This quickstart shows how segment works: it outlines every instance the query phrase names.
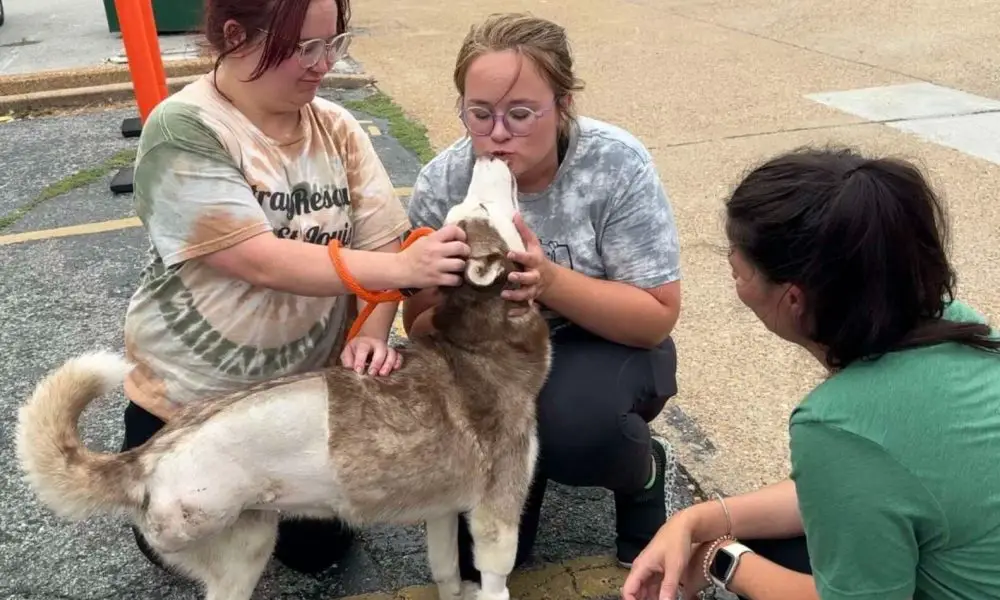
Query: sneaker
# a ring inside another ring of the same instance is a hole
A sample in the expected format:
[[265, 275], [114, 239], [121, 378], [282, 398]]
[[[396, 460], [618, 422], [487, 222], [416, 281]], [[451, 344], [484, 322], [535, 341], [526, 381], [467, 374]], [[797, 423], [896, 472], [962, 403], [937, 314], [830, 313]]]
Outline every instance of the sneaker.
[[615, 493], [617, 544], [617, 560], [622, 567], [631, 568], [633, 561], [651, 541], [659, 529], [666, 522], [665, 474], [667, 455], [666, 442], [654, 436], [651, 443], [653, 459], [655, 463], [655, 478], [651, 486], [632, 494]]

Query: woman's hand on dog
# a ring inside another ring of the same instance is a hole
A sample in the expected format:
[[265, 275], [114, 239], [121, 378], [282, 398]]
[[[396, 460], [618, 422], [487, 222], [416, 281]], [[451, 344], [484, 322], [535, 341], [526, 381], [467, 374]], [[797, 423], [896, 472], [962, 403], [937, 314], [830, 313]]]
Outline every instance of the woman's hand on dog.
[[345, 345], [340, 357], [342, 365], [353, 370], [359, 374], [363, 372], [368, 362], [368, 374], [385, 376], [398, 369], [402, 366], [402, 356], [393, 348], [389, 346], [386, 340], [359, 335]]
[[399, 253], [406, 279], [409, 283], [400, 287], [413, 288], [424, 288], [440, 286], [459, 286], [462, 282], [462, 273], [471, 250], [466, 241], [466, 234], [459, 226], [451, 224], [442, 227], [429, 235], [418, 239]]
[[508, 276], [508, 280], [519, 285], [518, 289], [507, 289], [502, 292], [502, 296], [506, 299], [519, 302], [526, 301], [530, 304], [542, 294], [548, 281], [544, 275], [547, 264], [547, 260], [543, 252], [539, 239], [525, 223], [519, 212], [514, 217], [514, 224], [524, 243], [525, 247], [525, 252], [512, 251], [508, 254], [508, 258], [524, 266], [524, 271], [511, 272]]

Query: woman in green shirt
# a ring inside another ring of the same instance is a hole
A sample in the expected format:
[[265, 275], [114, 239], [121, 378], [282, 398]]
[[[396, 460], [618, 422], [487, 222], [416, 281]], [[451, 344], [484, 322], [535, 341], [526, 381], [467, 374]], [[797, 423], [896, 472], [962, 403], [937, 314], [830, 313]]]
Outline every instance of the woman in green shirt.
[[945, 600], [998, 598], [1000, 587], [1000, 346], [1000, 338], [973, 309], [954, 299], [955, 273], [947, 260], [945, 222], [940, 201], [916, 167], [896, 159], [863, 157], [852, 151], [802, 150], [778, 156], [755, 169], [741, 182], [728, 201], [726, 229], [737, 296], [775, 334], [806, 349], [829, 370], [829, 376], [803, 399], [790, 418], [791, 479], [745, 495], [698, 504], [673, 515], [634, 563], [623, 590], [624, 600], [672, 600], [679, 588], [688, 599], [712, 584], [753, 600]]

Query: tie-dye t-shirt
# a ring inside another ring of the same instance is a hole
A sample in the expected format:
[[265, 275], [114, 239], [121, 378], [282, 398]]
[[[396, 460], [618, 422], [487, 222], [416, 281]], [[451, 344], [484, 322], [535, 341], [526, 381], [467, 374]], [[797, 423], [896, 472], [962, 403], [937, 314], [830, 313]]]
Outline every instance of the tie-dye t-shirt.
[[134, 187], [137, 212], [150, 237], [149, 260], [127, 312], [125, 327], [126, 354], [137, 366], [124, 384], [128, 398], [156, 413], [266, 379], [323, 366], [342, 343], [348, 320], [356, 308], [356, 297], [304, 297], [252, 285], [218, 272], [198, 258], [262, 234], [326, 246], [335, 238], [347, 247], [370, 251], [398, 239], [409, 227], [407, 216], [366, 132], [346, 109], [319, 97], [302, 109], [301, 138], [282, 144], [268, 137], [216, 91], [209, 74], [160, 103], [144, 126], [137, 155]]
[[[558, 264], [594, 278], [625, 282], [647, 290], [680, 279], [679, 240], [671, 206], [650, 154], [636, 138], [619, 127], [592, 118], [580, 117], [570, 132], [562, 160], [554, 180], [543, 192], [519, 194], [520, 210], [526, 223], [538, 237], [548, 258]], [[463, 137], [432, 159], [418, 175], [409, 204], [409, 217], [414, 227], [427, 226], [439, 228], [449, 208], [464, 200], [475, 160], [471, 137]], [[565, 319], [543, 307], [543, 311], [554, 329], [566, 323]]]

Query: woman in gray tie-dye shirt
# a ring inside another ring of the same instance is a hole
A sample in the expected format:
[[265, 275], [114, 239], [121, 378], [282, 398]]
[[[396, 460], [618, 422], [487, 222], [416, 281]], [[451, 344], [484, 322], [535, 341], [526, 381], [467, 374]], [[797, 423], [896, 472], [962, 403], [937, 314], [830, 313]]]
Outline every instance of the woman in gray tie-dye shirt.
[[[524, 262], [543, 273], [539, 301], [553, 328], [553, 371], [539, 399], [540, 457], [539, 474], [522, 521], [518, 563], [524, 561], [533, 545], [543, 493], [548, 480], [575, 486], [600, 486], [615, 491], [618, 562], [627, 567], [665, 521], [664, 489], [665, 445], [652, 436], [648, 424], [676, 392], [676, 355], [670, 335], [679, 315], [680, 293], [679, 244], [672, 211], [652, 157], [637, 139], [617, 126], [573, 114], [572, 93], [579, 89], [563, 28], [551, 22], [525, 15], [495, 15], [471, 29], [460, 50], [453, 77], [461, 100], [461, 117], [469, 133], [439, 154], [419, 173], [408, 208], [412, 226], [440, 227], [449, 208], [464, 199], [476, 154], [491, 153], [505, 158], [517, 177], [523, 222], [535, 234]], [[404, 303], [404, 325], [412, 337], [428, 330], [435, 292], [427, 289]], [[476, 580], [466, 523], [462, 519], [460, 568], [464, 579]]]

